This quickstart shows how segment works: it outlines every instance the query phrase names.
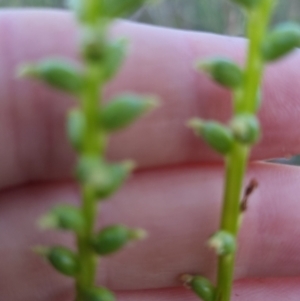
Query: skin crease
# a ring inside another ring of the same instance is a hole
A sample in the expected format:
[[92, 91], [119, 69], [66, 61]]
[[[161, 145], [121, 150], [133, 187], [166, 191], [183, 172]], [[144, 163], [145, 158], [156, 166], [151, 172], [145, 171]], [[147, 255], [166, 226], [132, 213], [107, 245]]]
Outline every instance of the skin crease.
[[[191, 292], [183, 288], [177, 279], [181, 273], [200, 273], [213, 279], [215, 274], [215, 255], [204, 246], [208, 236], [217, 229], [222, 196], [223, 168], [220, 158], [183, 126], [190, 117], [198, 116], [226, 121], [230, 115], [230, 94], [211, 82], [205, 75], [196, 73], [192, 67], [195, 59], [218, 55], [228, 56], [242, 63], [245, 49], [245, 40], [215, 35], [172, 30], [123, 22], [119, 22], [112, 28], [112, 35], [129, 37], [131, 44], [129, 56], [120, 74], [107, 88], [105, 99], [123, 90], [159, 94], [163, 105], [127, 130], [114, 136], [109, 143], [108, 156], [112, 159], [134, 158], [140, 167], [124, 187], [112, 199], [101, 206], [99, 226], [118, 222], [145, 228], [149, 233], [148, 239], [115, 255], [101, 260], [98, 282], [116, 291], [119, 301], [157, 301], [198, 300]], [[8, 301], [73, 301], [71, 280], [60, 275], [30, 251], [30, 247], [39, 244], [73, 244], [71, 235], [54, 232], [41, 232], [36, 229], [35, 220], [55, 203], [62, 202], [78, 203], [79, 199], [78, 189], [72, 179], [75, 156], [68, 144], [64, 132], [65, 112], [76, 103], [63, 93], [59, 93], [39, 83], [17, 79], [14, 72], [22, 62], [34, 61], [50, 56], [63, 56], [76, 59], [76, 25], [68, 13], [60, 11], [33, 10], [3, 11], [0, 15], [0, 245], [0, 299]], [[249, 165], [245, 186], [253, 176], [259, 181], [259, 187], [251, 196], [249, 206], [244, 218], [239, 240], [233, 297], [232, 301], [273, 300], [299, 301], [300, 291], [300, 185], [300, 168], [253, 162]], [[253, 153], [253, 160], [264, 159], [300, 153], [299, 116], [300, 111], [298, 83], [300, 54], [296, 51], [285, 59], [267, 68], [263, 89], [264, 101], [260, 114], [264, 137]]]

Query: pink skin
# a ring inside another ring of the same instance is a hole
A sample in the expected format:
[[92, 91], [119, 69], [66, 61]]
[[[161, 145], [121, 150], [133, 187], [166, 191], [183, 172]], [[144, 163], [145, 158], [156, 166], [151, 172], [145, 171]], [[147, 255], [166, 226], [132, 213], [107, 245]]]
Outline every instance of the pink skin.
[[[181, 273], [201, 273], [213, 279], [215, 272], [215, 257], [205, 246], [206, 238], [217, 229], [222, 191], [223, 171], [220, 158], [194, 136], [184, 125], [187, 119], [196, 116], [226, 121], [230, 115], [230, 94], [210, 81], [205, 75], [196, 73], [192, 67], [195, 60], [216, 55], [228, 56], [242, 63], [244, 56], [245, 40], [208, 34], [179, 31], [121, 22], [112, 29], [112, 35], [130, 37], [131, 45], [130, 54], [121, 72], [106, 91], [106, 99], [122, 90], [157, 94], [163, 99], [161, 108], [141, 120], [125, 132], [116, 135], [111, 139], [108, 154], [112, 159], [132, 158], [138, 162], [140, 168], [122, 189], [112, 199], [101, 206], [100, 224], [122, 223], [145, 228], [149, 233], [148, 239], [115, 255], [102, 260], [99, 272], [99, 283], [117, 291], [118, 301], [197, 301], [196, 297], [181, 286], [177, 279]], [[63, 56], [76, 59], [76, 31], [73, 19], [63, 11], [5, 11], [0, 14], [0, 254], [0, 299], [7, 301], [72, 301], [72, 281], [58, 274], [30, 251], [30, 247], [39, 244], [72, 244], [72, 235], [52, 232], [38, 232], [34, 221], [56, 202], [78, 202], [79, 194], [71, 173], [75, 162], [75, 156], [67, 142], [64, 131], [65, 112], [75, 104], [74, 100], [39, 83], [14, 78], [16, 69], [22, 62], [35, 61], [50, 56]], [[300, 174], [297, 167], [278, 166], [264, 163], [250, 163], [247, 178], [256, 177], [260, 187], [251, 197], [240, 235], [240, 244], [237, 260], [233, 301], [278, 300], [298, 301], [300, 293]], [[264, 101], [260, 116], [265, 136], [253, 153], [253, 159], [263, 159], [300, 153], [299, 82], [300, 52], [295, 52], [284, 60], [268, 67], [264, 85]]]

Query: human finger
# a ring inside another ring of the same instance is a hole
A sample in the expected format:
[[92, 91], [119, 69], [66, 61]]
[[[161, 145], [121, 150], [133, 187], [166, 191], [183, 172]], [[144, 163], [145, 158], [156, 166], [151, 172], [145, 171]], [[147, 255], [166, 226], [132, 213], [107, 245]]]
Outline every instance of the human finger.
[[[244, 60], [245, 44], [244, 39], [207, 34], [174, 30], [124, 22], [119, 22], [112, 30], [114, 36], [127, 36], [131, 42], [131, 51], [122, 71], [106, 90], [106, 99], [122, 90], [158, 94], [162, 100], [162, 106], [157, 110], [126, 131], [116, 135], [110, 141], [108, 154], [110, 158], [117, 159], [129, 157], [136, 160], [141, 168], [156, 167], [177, 164], [221, 161], [219, 157], [194, 136], [184, 125], [190, 117], [198, 116], [226, 121], [230, 115], [230, 96], [228, 92], [214, 84], [203, 74], [199, 74], [192, 68], [196, 59], [219, 55], [228, 56], [240, 62]], [[38, 83], [15, 79], [16, 69], [24, 62], [35, 61], [51, 56], [63, 56], [76, 59], [77, 29], [69, 13], [61, 11], [31, 10], [21, 11], [5, 11], [0, 14], [0, 89], [0, 142], [2, 146], [0, 150], [0, 187], [6, 187], [26, 182], [69, 178], [74, 164], [74, 154], [68, 144], [64, 129], [66, 111], [73, 105], [74, 101]], [[300, 136], [297, 132], [300, 121], [298, 117], [300, 92], [297, 88], [299, 52], [295, 52], [292, 56], [272, 67], [268, 68], [264, 88], [264, 102], [261, 114], [263, 133], [263, 139], [252, 155], [254, 159], [284, 156], [300, 152]]]
[[[217, 230], [221, 206], [222, 182], [222, 169], [218, 166], [182, 166], [141, 172], [136, 174], [120, 192], [109, 202], [101, 204], [100, 224], [96, 227], [117, 223], [123, 223], [132, 227], [142, 227], [148, 231], [149, 237], [144, 241], [136, 243], [136, 247], [127, 248], [116, 255], [101, 259], [100, 281], [116, 290], [126, 290], [164, 288], [179, 285], [178, 276], [183, 273], [199, 273], [214, 279], [216, 260], [215, 254], [205, 246], [209, 236]], [[239, 244], [235, 275], [236, 279], [255, 277], [295, 277], [300, 275], [300, 241], [296, 238], [300, 236], [299, 198], [299, 189], [300, 173], [298, 167], [276, 166], [268, 164], [256, 164], [251, 166], [248, 180], [254, 176], [259, 183], [259, 188], [251, 195], [239, 237]], [[65, 201], [76, 204], [79, 199], [79, 194], [73, 184], [61, 183], [33, 185], [1, 194], [0, 211], [0, 236], [2, 257], [6, 259], [0, 262], [0, 274], [5, 272], [0, 283], [0, 292], [11, 291], [17, 282], [24, 290], [38, 285], [45, 294], [54, 286], [62, 289], [69, 282], [59, 275], [47, 264], [42, 264], [39, 258], [29, 250], [29, 246], [44, 244], [49, 245], [57, 244], [72, 245], [72, 235], [59, 232], [41, 232], [37, 230], [35, 221], [57, 202]], [[47, 281], [40, 284], [42, 277]]]

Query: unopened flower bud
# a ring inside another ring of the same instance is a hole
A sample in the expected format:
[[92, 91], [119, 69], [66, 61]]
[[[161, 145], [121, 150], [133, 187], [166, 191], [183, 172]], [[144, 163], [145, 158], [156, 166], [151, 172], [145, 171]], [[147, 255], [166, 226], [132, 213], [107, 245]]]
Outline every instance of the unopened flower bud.
[[213, 249], [215, 250], [216, 254], [220, 256], [227, 255], [234, 253], [236, 249], [236, 240], [234, 236], [230, 233], [226, 231], [222, 230], [221, 230], [212, 235], [208, 241], [208, 246]]
[[108, 255], [117, 251], [124, 247], [127, 243], [133, 240], [142, 240], [145, 236], [145, 231], [140, 229], [129, 229], [128, 227], [121, 225], [112, 225], [114, 226], [109, 226], [102, 229], [99, 233], [95, 235], [92, 241], [92, 244], [96, 253], [100, 255]]
[[84, 221], [80, 209], [76, 207], [71, 205], [66, 204], [64, 205], [59, 205], [53, 208], [49, 213], [44, 216], [39, 220], [39, 224], [40, 228], [45, 229], [54, 228], [66, 230], [72, 230], [78, 233], [82, 230], [84, 226]]
[[83, 294], [83, 300], [86, 301], [115, 301], [116, 299], [113, 293], [109, 290], [103, 287], [94, 287], [96, 288], [91, 288], [84, 291]]
[[265, 61], [273, 61], [278, 59], [286, 55], [300, 46], [300, 26], [296, 24], [292, 23], [286, 23], [278, 26], [267, 36], [263, 42], [262, 47], [262, 56]]
[[208, 73], [213, 80], [222, 85], [229, 88], [234, 89], [240, 87], [243, 81], [243, 71], [233, 62], [228, 59], [222, 58], [214, 58], [209, 60], [200, 62], [197, 66], [200, 69]]
[[199, 297], [204, 301], [214, 301], [215, 299], [215, 289], [211, 282], [206, 278], [201, 276], [196, 276], [185, 274], [181, 276], [181, 279], [187, 287], [192, 289], [196, 294]]
[[58, 246], [49, 248], [45, 247], [38, 247], [34, 248], [34, 251], [39, 254], [46, 258], [57, 271], [67, 276], [69, 276], [74, 277], [78, 271], [79, 269], [78, 258], [76, 254], [70, 250], [64, 247]]
[[78, 93], [81, 89], [83, 85], [83, 79], [78, 68], [74, 64], [63, 59], [48, 59], [39, 63], [30, 65], [26, 65], [22, 67], [19, 71], [19, 76], [30, 77], [39, 79], [54, 87], [70, 93]]
[[73, 147], [78, 151], [82, 150], [83, 143], [85, 130], [86, 130], [86, 121], [85, 117], [83, 113], [80, 109], [73, 109], [69, 112], [67, 122], [67, 131], [68, 137]]
[[82, 56], [87, 60], [95, 64], [105, 61], [105, 56], [106, 38], [103, 32], [98, 30], [94, 26], [89, 24], [82, 27], [80, 33], [80, 43]]
[[114, 41], [107, 44], [104, 49], [104, 57], [103, 61], [101, 65], [103, 80], [107, 81], [111, 80], [116, 74], [122, 65], [125, 59], [127, 53], [128, 43], [126, 39], [121, 39]]
[[230, 127], [234, 136], [236, 140], [244, 144], [253, 144], [257, 142], [259, 140], [260, 136], [260, 125], [258, 120], [256, 116], [251, 114], [242, 114], [235, 116], [231, 122], [230, 123]]
[[115, 131], [123, 128], [130, 125], [140, 117], [147, 112], [158, 106], [158, 102], [155, 98], [151, 97], [141, 97], [136, 95], [126, 94], [117, 97], [105, 105], [103, 109], [99, 115], [99, 121], [101, 125], [105, 130], [110, 131]]
[[110, 164], [104, 161], [97, 157], [89, 156], [85, 156], [80, 159], [77, 168], [77, 175], [80, 181], [88, 185], [92, 188], [94, 193], [97, 198], [103, 199], [108, 197], [112, 195], [123, 183], [129, 175], [135, 166], [133, 162], [129, 160], [118, 164]]
[[233, 147], [234, 139], [232, 132], [228, 128], [217, 122], [212, 121], [206, 122], [200, 119], [193, 119], [188, 122], [188, 126], [194, 130], [195, 134], [202, 137], [205, 142], [218, 152], [225, 155], [229, 153]]

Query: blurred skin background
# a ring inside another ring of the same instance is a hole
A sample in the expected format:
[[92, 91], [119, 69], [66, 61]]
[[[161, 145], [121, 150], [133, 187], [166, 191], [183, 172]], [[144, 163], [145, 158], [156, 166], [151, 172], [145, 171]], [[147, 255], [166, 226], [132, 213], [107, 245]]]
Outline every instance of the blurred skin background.
[[[234, 5], [227, 0], [158, 0], [156, 4], [149, 7], [142, 8], [129, 19], [139, 22], [154, 24], [162, 26], [182, 29], [204, 31], [235, 36], [243, 36], [244, 32], [244, 19], [241, 11]], [[300, 0], [279, 0], [275, 15], [272, 20], [273, 25], [288, 20], [300, 23]], [[66, 0], [0, 0], [0, 8], [35, 7], [62, 8], [67, 9]], [[290, 158], [284, 158], [275, 161], [287, 164], [300, 165], [300, 155]]]

